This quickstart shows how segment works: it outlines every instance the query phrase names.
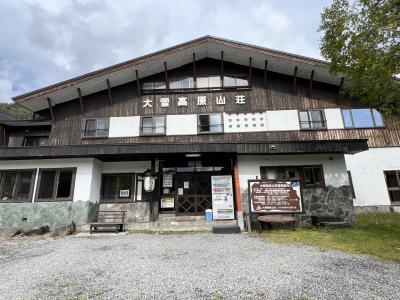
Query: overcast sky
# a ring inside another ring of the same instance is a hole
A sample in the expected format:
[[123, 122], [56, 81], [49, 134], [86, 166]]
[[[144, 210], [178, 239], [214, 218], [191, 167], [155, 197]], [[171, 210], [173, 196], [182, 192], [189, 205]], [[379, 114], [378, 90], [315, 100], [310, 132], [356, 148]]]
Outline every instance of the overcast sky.
[[212, 35], [316, 58], [320, 58], [319, 41], [321, 34], [317, 32], [322, 9], [330, 4], [330, 0], [237, 0], [153, 0], [95, 0], [91, 1], [83, 0], [76, 1], [58, 0], [0, 0], [0, 102], [9, 102], [11, 97], [104, 67], [206, 35]]

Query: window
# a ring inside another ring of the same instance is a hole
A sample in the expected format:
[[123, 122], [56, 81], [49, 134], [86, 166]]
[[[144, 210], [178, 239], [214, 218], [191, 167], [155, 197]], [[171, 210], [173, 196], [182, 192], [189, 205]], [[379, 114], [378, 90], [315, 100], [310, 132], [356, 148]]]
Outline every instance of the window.
[[48, 141], [48, 136], [25, 136], [24, 139], [23, 146], [46, 146]]
[[165, 135], [165, 116], [147, 116], [141, 118], [141, 135]]
[[326, 123], [324, 115], [323, 110], [301, 110], [299, 112], [300, 128], [303, 129], [322, 129], [326, 128]]
[[8, 202], [17, 201], [15, 202], [24, 201], [31, 201], [35, 172], [34, 170], [22, 170], [8, 171], [1, 171], [0, 192], [0, 202]]
[[65, 168], [61, 169], [40, 169], [39, 172], [37, 199], [38, 201], [59, 200], [72, 200], [73, 190], [75, 178], [76, 168]]
[[152, 82], [143, 82], [143, 83], [142, 87], [143, 91], [147, 91], [162, 90], [166, 89], [166, 85], [165, 81], [156, 81]]
[[247, 87], [250, 85], [246, 76], [232, 75], [226, 75], [228, 76], [224, 76], [224, 80], [223, 83], [224, 87]]
[[345, 128], [363, 128], [380, 127], [384, 126], [382, 117], [380, 113], [375, 109], [371, 109], [342, 109], [343, 120]]
[[206, 114], [202, 115], [198, 115], [198, 132], [201, 133], [222, 133], [223, 131], [222, 117], [221, 114]]
[[134, 188], [134, 181], [135, 177], [134, 174], [103, 174], [102, 181], [102, 187], [101, 200], [107, 202], [107, 201], [124, 202], [133, 200]]
[[400, 171], [385, 171], [385, 177], [389, 195], [391, 201], [393, 205], [394, 204], [400, 205]]
[[109, 122], [108, 118], [96, 118], [92, 119], [86, 119], [85, 122], [84, 133], [84, 137], [106, 137], [108, 136], [109, 126]]
[[187, 77], [189, 78], [179, 78], [171, 79], [170, 82], [170, 89], [178, 90], [189, 89], [194, 88], [193, 79], [192, 77]]
[[196, 81], [197, 85], [197, 88], [220, 88], [221, 86], [221, 77], [219, 76], [207, 76], [205, 77], [197, 77]]
[[279, 166], [275, 167], [260, 167], [261, 178], [267, 180], [300, 180], [301, 184], [305, 187], [323, 187], [325, 186], [322, 166]]

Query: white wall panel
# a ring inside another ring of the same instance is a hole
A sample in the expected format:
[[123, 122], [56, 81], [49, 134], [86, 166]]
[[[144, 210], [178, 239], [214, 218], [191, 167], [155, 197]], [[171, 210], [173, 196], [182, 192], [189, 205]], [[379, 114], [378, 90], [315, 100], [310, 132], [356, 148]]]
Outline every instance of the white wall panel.
[[248, 132], [267, 131], [267, 117], [265, 111], [260, 113], [239, 113], [235, 114], [235, 113], [230, 114], [226, 113], [223, 114], [224, 122], [224, 132]]
[[167, 126], [166, 130], [166, 134], [169, 135], [193, 135], [197, 134], [198, 130], [197, 129], [197, 115], [195, 114], [188, 114], [186, 115], [167, 115], [166, 126]]
[[273, 131], [296, 130], [300, 130], [298, 114], [297, 110], [277, 110], [275, 111], [268, 111], [266, 112], [268, 125], [267, 126], [269, 131]]
[[330, 129], [342, 129], [344, 128], [343, 121], [341, 113], [341, 109], [325, 109], [324, 111], [326, 120], [327, 122], [327, 128]]
[[371, 148], [367, 151], [365, 151], [352, 155], [345, 155], [347, 170], [351, 171], [352, 179], [356, 198], [353, 205], [360, 206], [390, 205], [390, 200], [385, 180], [384, 171], [395, 170], [400, 170], [400, 147], [393, 147], [391, 148]]
[[109, 137], [130, 137], [139, 136], [140, 122], [140, 116], [130, 116], [128, 117], [111, 117], [110, 120], [109, 133]]
[[151, 162], [149, 161], [121, 161], [119, 162], [104, 162], [102, 166], [102, 173], [109, 173], [107, 174], [114, 173], [141, 173], [151, 168]]

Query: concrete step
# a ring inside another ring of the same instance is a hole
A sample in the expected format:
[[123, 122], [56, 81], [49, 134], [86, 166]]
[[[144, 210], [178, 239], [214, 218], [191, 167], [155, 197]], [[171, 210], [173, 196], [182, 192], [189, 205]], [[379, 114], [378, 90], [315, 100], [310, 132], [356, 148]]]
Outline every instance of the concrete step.
[[235, 225], [216, 225], [212, 227], [212, 232], [215, 234], [237, 234], [241, 233], [239, 226]]

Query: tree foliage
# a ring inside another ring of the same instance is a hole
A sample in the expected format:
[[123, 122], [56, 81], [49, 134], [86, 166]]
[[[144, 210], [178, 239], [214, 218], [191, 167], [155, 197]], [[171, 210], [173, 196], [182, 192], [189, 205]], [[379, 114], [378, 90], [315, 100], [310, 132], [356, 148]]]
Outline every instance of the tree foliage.
[[18, 118], [23, 119], [31, 119], [32, 117], [32, 112], [22, 107], [15, 104], [4, 103], [0, 103], [0, 110], [2, 110], [9, 113], [9, 114], [13, 115]]
[[334, 74], [342, 73], [345, 77], [344, 92], [350, 96], [358, 99], [366, 105], [375, 107], [385, 114], [400, 115], [400, 0], [355, 0], [350, 3], [346, 0], [334, 0], [331, 6], [324, 9], [321, 18], [320, 31], [325, 32], [321, 42], [321, 52], [324, 57], [331, 62], [330, 71]]

